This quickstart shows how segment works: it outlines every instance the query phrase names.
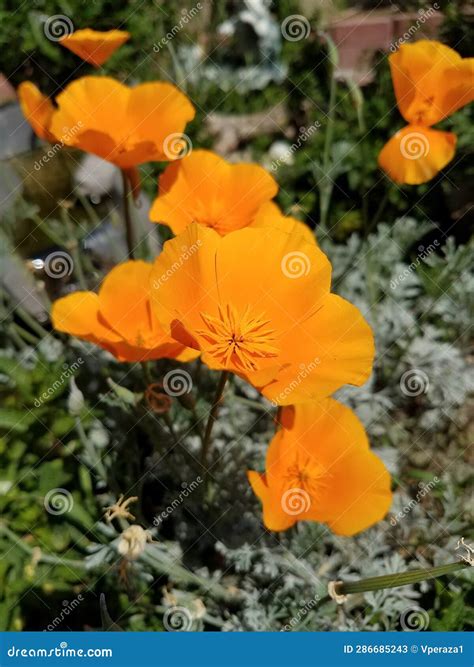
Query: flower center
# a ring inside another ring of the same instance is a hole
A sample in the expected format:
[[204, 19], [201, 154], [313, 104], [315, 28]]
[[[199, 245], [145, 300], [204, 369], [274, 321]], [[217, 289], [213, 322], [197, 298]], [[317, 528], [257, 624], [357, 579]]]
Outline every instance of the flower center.
[[328, 477], [328, 473], [320, 466], [308, 460], [302, 464], [295, 462], [288, 468], [285, 477], [285, 488], [290, 489], [300, 489], [304, 491], [313, 499], [319, 495], [323, 487], [327, 486], [327, 482], [323, 481], [323, 478]]
[[195, 332], [202, 337], [206, 343], [205, 351], [213, 356], [226, 367], [234, 366], [243, 371], [254, 371], [259, 369], [259, 359], [279, 356], [279, 349], [273, 345], [276, 339], [275, 332], [270, 325], [270, 320], [265, 319], [264, 315], [254, 316], [250, 311], [249, 305], [241, 316], [228, 304], [225, 309], [219, 306], [218, 317], [204, 313], [200, 314], [206, 327]]

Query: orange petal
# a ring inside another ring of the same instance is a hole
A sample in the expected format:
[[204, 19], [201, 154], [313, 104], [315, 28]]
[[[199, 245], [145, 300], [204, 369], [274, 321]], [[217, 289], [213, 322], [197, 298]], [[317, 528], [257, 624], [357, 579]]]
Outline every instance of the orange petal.
[[413, 185], [424, 183], [430, 180], [454, 158], [456, 145], [456, 137], [453, 133], [443, 132], [420, 126], [408, 125], [396, 133], [385, 145], [379, 155], [378, 161], [379, 165], [390, 177], [394, 182]]
[[99, 309], [99, 300], [96, 293], [85, 291], [78, 291], [55, 301], [52, 307], [51, 316], [53, 327], [57, 330], [96, 343], [103, 341], [110, 343], [120, 342], [120, 336], [110, 329], [100, 316]]
[[101, 66], [118, 48], [130, 38], [129, 32], [118, 30], [111, 30], [103, 32], [90, 29], [82, 29], [64, 37], [59, 41], [62, 45], [87, 62], [97, 67]]
[[36, 85], [28, 81], [20, 84], [17, 91], [21, 108], [24, 115], [32, 127], [36, 135], [41, 138], [51, 142], [55, 142], [55, 137], [50, 131], [51, 122], [54, 111], [54, 107], [50, 99], [43, 95]]
[[328, 294], [319, 304], [313, 315], [306, 320], [294, 323], [287, 331], [281, 342], [282, 350], [282, 365], [273, 375], [257, 373], [247, 375], [248, 380], [276, 405], [290, 405], [315, 400], [320, 400], [333, 393], [345, 384], [360, 386], [370, 377], [375, 351], [372, 330], [357, 308], [337, 295]]
[[52, 126], [66, 144], [94, 153], [126, 170], [147, 161], [167, 159], [164, 145], [171, 132], [182, 133], [186, 123], [194, 116], [194, 109], [186, 96], [169, 83], [145, 83], [132, 89], [109, 77], [90, 76], [75, 80], [57, 97], [58, 110], [53, 117]]
[[195, 110], [189, 99], [174, 85], [164, 82], [151, 82], [138, 85], [131, 89], [127, 111], [127, 117], [134, 143], [151, 142], [153, 146], [152, 154], [147, 160], [164, 161], [175, 159], [173, 152], [173, 147], [176, 141], [182, 138], [186, 124], [194, 118]]
[[273, 439], [268, 449], [265, 476], [257, 477], [258, 473], [251, 473], [249, 479], [255, 492], [263, 504], [264, 523], [270, 530], [282, 530], [299, 520], [313, 520], [327, 523], [334, 532], [343, 535], [352, 535], [368, 527], [384, 517], [391, 504], [390, 477], [383, 463], [372, 453], [362, 424], [350, 409], [329, 398], [320, 402], [296, 406], [292, 429], [282, 429]]
[[213, 152], [204, 150], [197, 150], [169, 165], [159, 180], [159, 195], [155, 200], [150, 213], [151, 221], [165, 223], [177, 234], [193, 221], [212, 228], [222, 235], [249, 225], [262, 204], [274, 197], [278, 190], [278, 186], [272, 176], [257, 164], [230, 164]]
[[[213, 355], [204, 332], [212, 318], [219, 322], [229, 311], [239, 324], [261, 321], [266, 323], [256, 335], [262, 341], [260, 334], [272, 332], [267, 344], [283, 353], [283, 340], [286, 332], [297, 322], [301, 322], [311, 314], [318, 300], [323, 299], [329, 292], [331, 267], [327, 259], [313, 241], [310, 245], [302, 236], [292, 238], [288, 233], [266, 227], [241, 229], [222, 237], [210, 228], [193, 223], [180, 235], [166, 243], [163, 252], [155, 261], [151, 277], [152, 289], [152, 301], [157, 316], [168, 333], [184, 344], [201, 349], [204, 353], [203, 360], [212, 368], [228, 368], [236, 373], [242, 370], [230, 360], [224, 365], [218, 356]], [[280, 364], [273, 354], [259, 359], [259, 365], [263, 368]]]
[[302, 235], [308, 243], [315, 243], [316, 239], [314, 234], [310, 228], [304, 223], [295, 218], [283, 215], [278, 206], [273, 202], [267, 202], [260, 207], [251, 225], [253, 227], [271, 227], [285, 232], [292, 235]]
[[111, 328], [118, 333], [125, 342], [132, 346], [151, 349], [162, 343], [171, 342], [165, 335], [151, 311], [149, 296], [149, 281], [152, 265], [142, 261], [132, 260], [118, 265], [108, 273], [101, 286], [99, 293], [99, 306], [100, 312]]
[[405, 44], [389, 57], [393, 83], [399, 109], [408, 123], [429, 126], [445, 118], [474, 99], [474, 59], [464, 59], [454, 50], [437, 41], [421, 40], [411, 44]]

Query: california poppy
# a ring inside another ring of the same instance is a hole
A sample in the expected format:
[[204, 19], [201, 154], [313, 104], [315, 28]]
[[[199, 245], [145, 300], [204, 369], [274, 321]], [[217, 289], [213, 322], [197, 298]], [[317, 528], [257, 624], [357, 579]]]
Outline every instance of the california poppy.
[[254, 219], [262, 204], [268, 202], [277, 194], [278, 185], [271, 175], [263, 168], [256, 164], [231, 164], [213, 152], [205, 150], [197, 150], [168, 165], [159, 180], [159, 195], [155, 200], [150, 212], [150, 219], [154, 222], [162, 222], [169, 226], [175, 234], [180, 234], [192, 221], [211, 227], [221, 235], [248, 226]]
[[396, 183], [419, 184], [430, 180], [454, 158], [456, 144], [456, 134], [431, 129], [431, 126], [446, 118], [474, 99], [474, 58], [463, 59], [460, 55], [450, 48], [437, 41], [421, 40], [413, 44], [403, 44], [389, 59], [393, 84], [399, 110], [409, 124], [394, 135], [387, 143], [379, 154], [379, 165]]
[[95, 154], [125, 170], [145, 162], [167, 160], [166, 142], [170, 135], [181, 134], [187, 122], [194, 117], [195, 111], [189, 99], [172, 84], [165, 82], [149, 82], [131, 88], [112, 78], [99, 76], [88, 76], [76, 80], [67, 86], [56, 98], [57, 108], [52, 117], [51, 132], [67, 145]]
[[330, 293], [331, 266], [328, 260], [314, 242], [310, 242], [301, 234], [292, 234], [269, 227], [244, 228], [222, 237], [214, 229], [193, 223], [181, 234], [165, 243], [164, 249], [155, 261], [151, 275], [151, 300], [154, 311], [167, 334], [183, 344], [202, 352], [202, 359], [211, 368], [231, 371], [246, 379], [276, 404], [284, 405], [326, 397], [346, 383], [362, 385], [370, 375], [374, 353], [373, 337], [369, 326], [357, 308], [340, 297]]
[[98, 68], [124, 43], [131, 37], [128, 32], [119, 30], [99, 31], [88, 29], [77, 30], [70, 34], [63, 37], [59, 40], [62, 45], [87, 62]]
[[197, 357], [195, 350], [189, 350], [166, 335], [150, 309], [148, 285], [152, 266], [142, 261], [127, 261], [111, 270], [104, 280], [98, 294], [88, 291], [78, 291], [57, 300], [53, 305], [51, 316], [54, 329], [94, 343], [109, 351], [119, 360], [132, 362], [163, 358], [174, 358], [184, 361]]
[[27, 81], [21, 83], [18, 88], [18, 95], [20, 104], [23, 114], [32, 127], [35, 133], [40, 138], [52, 142], [56, 140], [50, 129], [52, 117], [54, 112], [54, 107], [50, 99], [41, 93], [41, 92], [34, 83]]
[[335, 534], [350, 536], [367, 528], [383, 518], [391, 505], [390, 476], [383, 463], [369, 448], [369, 443], [363, 425], [351, 410], [333, 399], [328, 398], [323, 401], [284, 408], [281, 413], [282, 427], [273, 438], [267, 451], [265, 474], [249, 470], [248, 477], [253, 490], [262, 502], [264, 524], [270, 530], [277, 531], [286, 530], [298, 521], [307, 520], [326, 523]]

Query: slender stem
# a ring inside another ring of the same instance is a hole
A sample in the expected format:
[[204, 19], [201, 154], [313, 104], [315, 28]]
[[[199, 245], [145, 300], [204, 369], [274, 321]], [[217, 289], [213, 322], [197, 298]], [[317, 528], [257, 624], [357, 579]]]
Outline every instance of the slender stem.
[[217, 417], [225, 386], [229, 376], [229, 371], [222, 371], [216, 391], [213, 403], [209, 415], [202, 444], [201, 455], [201, 463], [205, 466], [208, 458], [211, 442], [212, 430]]
[[330, 86], [328, 112], [326, 118], [327, 122], [323, 154], [322, 170], [323, 174], [320, 180], [319, 190], [320, 196], [320, 226], [325, 232], [327, 228], [327, 219], [332, 190], [332, 184], [328, 175], [331, 158], [331, 150], [333, 138], [337, 84], [335, 74], [338, 58], [337, 49], [332, 39], [327, 35], [325, 35], [328, 45], [328, 57], [330, 64]]
[[[38, 562], [52, 565], [58, 565], [67, 566], [71, 568], [77, 568], [84, 569], [86, 566], [85, 560], [75, 560], [64, 558], [58, 556], [43, 554], [42, 552], [38, 559]], [[3, 535], [13, 542], [20, 549], [26, 554], [33, 557], [34, 553], [34, 547], [29, 546], [24, 540], [18, 538], [16, 534], [0, 522], [0, 536]]]
[[417, 583], [444, 575], [453, 573], [470, 566], [467, 562], [460, 561], [431, 568], [414, 570], [364, 579], [354, 582], [337, 582], [334, 587], [336, 595], [343, 595], [393, 588]]
[[129, 192], [130, 190], [128, 177], [125, 170], [121, 170], [123, 189], [123, 205], [125, 225], [126, 237], [129, 258], [134, 260], [134, 246], [135, 248], [133, 229], [130, 205]]

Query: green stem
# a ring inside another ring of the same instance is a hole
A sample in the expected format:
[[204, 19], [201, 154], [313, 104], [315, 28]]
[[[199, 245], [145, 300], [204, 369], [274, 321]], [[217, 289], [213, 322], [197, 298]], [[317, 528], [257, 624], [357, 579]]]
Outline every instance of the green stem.
[[325, 232], [327, 229], [327, 219], [332, 190], [332, 184], [328, 175], [331, 157], [331, 150], [334, 130], [335, 112], [335, 107], [337, 87], [335, 72], [338, 60], [337, 49], [332, 39], [327, 34], [325, 35], [328, 45], [328, 56], [330, 64], [330, 86], [328, 111], [326, 121], [326, 130], [323, 154], [322, 171], [322, 175], [319, 186], [320, 198], [320, 226]]
[[66, 209], [62, 207], [61, 212], [61, 216], [64, 223], [68, 230], [69, 236], [69, 240], [66, 246], [70, 252], [73, 260], [74, 269], [77, 274], [77, 277], [82, 290], [87, 291], [88, 287], [84, 271], [82, 265], [82, 257], [79, 248], [79, 243], [76, 237], [74, 226]]
[[[84, 569], [86, 566], [85, 561], [68, 559], [57, 556], [49, 555], [41, 553], [40, 557], [38, 558], [38, 562], [46, 564], [67, 566], [73, 568], [77, 568]], [[33, 557], [35, 548], [30, 546], [24, 541], [18, 538], [15, 533], [8, 528], [4, 524], [0, 523], [0, 535], [3, 535], [13, 542], [18, 548], [31, 557]]]
[[127, 246], [129, 259], [134, 259], [134, 248], [135, 246], [132, 219], [131, 214], [129, 192], [129, 182], [127, 174], [125, 170], [121, 170], [123, 189], [123, 207], [125, 226]]
[[334, 590], [337, 595], [345, 595], [398, 587], [418, 583], [427, 580], [456, 572], [465, 568], [469, 567], [469, 563], [462, 561], [451, 563], [431, 568], [414, 570], [364, 579], [354, 582], [337, 582], [334, 587]]
[[203, 466], [206, 466], [211, 445], [212, 430], [217, 417], [225, 386], [229, 376], [229, 371], [222, 371], [220, 377], [213, 403], [209, 415], [202, 444], [201, 455], [201, 462]]

